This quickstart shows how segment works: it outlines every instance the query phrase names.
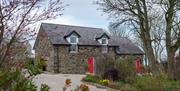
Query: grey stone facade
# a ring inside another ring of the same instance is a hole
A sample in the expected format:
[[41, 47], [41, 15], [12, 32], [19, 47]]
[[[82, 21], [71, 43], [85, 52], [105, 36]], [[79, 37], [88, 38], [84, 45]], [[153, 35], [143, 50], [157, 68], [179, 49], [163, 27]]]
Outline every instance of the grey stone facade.
[[[35, 56], [36, 60], [38, 60], [42, 59], [46, 60], [46, 70], [50, 72], [56, 73], [75, 74], [82, 74], [86, 73], [86, 71], [83, 65], [83, 64], [84, 59], [86, 61], [89, 56], [94, 57], [94, 73], [97, 74], [102, 70], [98, 66], [104, 63], [102, 62], [111, 61], [115, 61], [115, 60], [120, 58], [124, 58], [131, 55], [131, 54], [136, 55], [143, 55], [143, 51], [139, 51], [139, 49], [126, 39], [122, 38], [120, 42], [115, 42], [118, 40], [114, 40], [113, 37], [109, 37], [107, 34], [109, 42], [107, 46], [108, 50], [108, 52], [106, 53], [102, 53], [102, 45], [95, 39], [100, 37], [97, 36], [104, 35], [105, 33], [100, 29], [74, 26], [70, 26], [62, 25], [64, 26], [58, 25], [53, 25], [52, 23], [51, 27], [45, 26], [41, 26], [34, 46], [35, 52]], [[69, 51], [70, 47], [71, 44], [68, 43], [65, 37], [75, 31], [78, 34], [80, 34], [79, 37], [78, 52], [76, 53], [72, 53]], [[124, 50], [118, 50], [120, 52], [117, 52], [117, 49], [119, 43]], [[128, 46], [131, 46], [131, 51], [128, 50]], [[85, 35], [91, 34], [91, 36], [86, 37], [88, 36]], [[53, 28], [52, 31], [48, 29]], [[82, 33], [81, 31], [88, 31]], [[43, 25], [47, 25], [49, 24], [45, 24]], [[87, 33], [89, 34], [85, 34], [86, 33]]]
[[36, 48], [35, 49], [35, 57], [36, 61], [43, 59], [46, 60], [47, 67], [47, 71], [54, 72], [54, 56], [55, 52], [54, 51], [54, 47], [50, 42], [49, 40], [48, 42], [48, 38], [45, 32], [44, 31], [40, 31], [38, 35], [38, 37], [36, 41], [38, 41], [37, 44]]
[[98, 68], [99, 67], [95, 67], [97, 66], [95, 65], [98, 60], [103, 60], [105, 61], [111, 58], [111, 59], [115, 59], [115, 54], [114, 49], [113, 47], [107, 48], [109, 49], [108, 53], [102, 53], [100, 49], [101, 49], [100, 47], [96, 46], [79, 46], [78, 51], [78, 53], [70, 53], [69, 51], [69, 47], [67, 46], [59, 46], [59, 53], [60, 51], [59, 57], [60, 61], [59, 59], [59, 72], [62, 73], [73, 73], [77, 74], [78, 73], [82, 74], [86, 72], [84, 67], [83, 66], [83, 60], [87, 60], [87, 58], [91, 56], [94, 57], [94, 65], [95, 73]]

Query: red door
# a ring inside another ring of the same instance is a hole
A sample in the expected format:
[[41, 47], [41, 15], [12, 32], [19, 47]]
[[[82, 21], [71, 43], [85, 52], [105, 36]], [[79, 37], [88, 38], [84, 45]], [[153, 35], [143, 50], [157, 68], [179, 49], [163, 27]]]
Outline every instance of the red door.
[[87, 61], [88, 67], [88, 71], [89, 73], [93, 73], [94, 71], [94, 58], [92, 57], [88, 57]]
[[138, 57], [135, 61], [135, 65], [136, 73], [141, 73], [141, 59]]

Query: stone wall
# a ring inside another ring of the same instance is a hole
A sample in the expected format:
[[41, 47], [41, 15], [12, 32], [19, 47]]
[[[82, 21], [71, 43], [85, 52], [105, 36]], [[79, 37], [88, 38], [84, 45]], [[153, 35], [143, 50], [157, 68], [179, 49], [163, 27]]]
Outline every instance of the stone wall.
[[54, 51], [53, 47], [49, 41], [47, 36], [45, 32], [44, 34], [44, 31], [39, 30], [41, 31], [37, 34], [39, 34], [37, 40], [38, 38], [37, 42], [38, 41], [35, 48], [35, 57], [36, 61], [40, 60], [41, 59], [46, 60], [46, 65], [47, 63], [46, 67], [47, 65], [46, 69], [47, 71], [54, 72]]
[[[78, 53], [70, 53], [69, 50], [69, 46], [59, 46], [59, 72], [62, 73], [73, 74], [71, 73], [78, 74], [84, 74], [86, 72], [84, 67], [83, 66], [83, 60], [88, 60], [86, 59], [90, 56], [93, 56], [95, 60], [95, 63], [93, 64], [97, 64], [99, 60], [107, 61], [108, 60], [113, 60], [115, 59], [115, 55], [116, 55], [113, 47], [109, 47], [108, 49], [108, 53], [103, 53], [102, 54], [101, 49], [100, 47], [90, 46], [78, 46]], [[95, 70], [95, 74], [97, 74], [97, 72], [101, 69], [97, 68], [97, 65], [96, 65], [94, 65]]]
[[55, 73], [74, 74], [82, 74], [86, 73], [86, 71], [83, 65], [84, 61], [83, 63], [84, 60], [87, 61], [87, 58], [91, 56], [94, 57], [94, 72], [95, 74], [99, 74], [103, 72], [103, 65], [109, 61], [114, 61], [120, 58], [125, 58], [129, 56], [125, 55], [117, 55], [115, 52], [115, 47], [108, 47], [108, 53], [102, 53], [101, 48], [101, 46], [78, 46], [78, 52], [76, 53], [70, 53], [69, 48], [71, 46], [63, 45], [65, 46], [61, 45], [55, 46], [50, 43], [48, 38], [44, 32], [42, 31], [40, 31], [37, 40], [38, 41], [35, 48], [35, 53], [36, 61], [42, 59], [46, 60], [47, 68], [46, 66], [47, 71]]

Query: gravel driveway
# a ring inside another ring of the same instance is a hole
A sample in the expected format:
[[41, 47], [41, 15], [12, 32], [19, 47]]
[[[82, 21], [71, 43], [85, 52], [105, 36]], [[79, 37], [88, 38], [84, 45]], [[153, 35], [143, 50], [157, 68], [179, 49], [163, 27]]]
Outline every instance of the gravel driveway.
[[[50, 87], [50, 91], [63, 91], [63, 86], [64, 88], [65, 83], [64, 83], [66, 79], [69, 79], [67, 78], [71, 79], [72, 83], [70, 87], [68, 87], [66, 91], [70, 91], [75, 89], [75, 88], [81, 84], [82, 84], [81, 80], [84, 76], [85, 78], [85, 75], [71, 74], [39, 74], [41, 75], [37, 75], [33, 80], [38, 87], [39, 88], [41, 84], [46, 84]], [[90, 90], [91, 91], [107, 91], [106, 89], [98, 88], [95, 86], [88, 85]]]

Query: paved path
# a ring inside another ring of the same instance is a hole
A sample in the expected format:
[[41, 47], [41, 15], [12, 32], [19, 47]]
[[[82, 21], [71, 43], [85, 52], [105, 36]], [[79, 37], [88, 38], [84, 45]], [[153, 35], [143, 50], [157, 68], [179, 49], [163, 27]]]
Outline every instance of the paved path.
[[[69, 74], [39, 74], [41, 75], [37, 75], [33, 80], [38, 87], [39, 88], [41, 84], [48, 84], [46, 85], [50, 86], [50, 91], [63, 91], [63, 86], [64, 88], [65, 83], [64, 83], [66, 79], [69, 79], [67, 78], [71, 79], [72, 83], [70, 87], [68, 87], [66, 91], [70, 91], [75, 89], [75, 88], [81, 84], [82, 84], [81, 80], [84, 76], [85, 78], [85, 75], [81, 75]], [[108, 91], [105, 89], [98, 88], [95, 86], [88, 85], [90, 90], [91, 91]]]

